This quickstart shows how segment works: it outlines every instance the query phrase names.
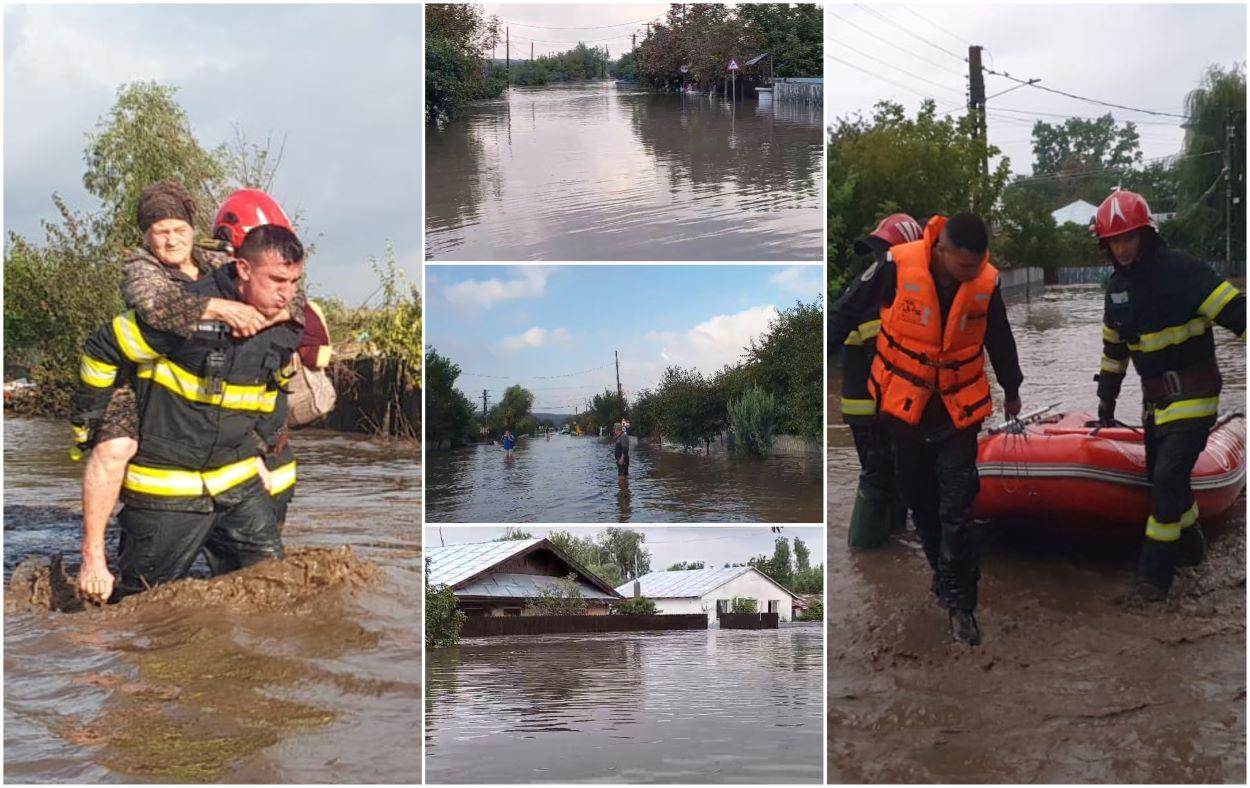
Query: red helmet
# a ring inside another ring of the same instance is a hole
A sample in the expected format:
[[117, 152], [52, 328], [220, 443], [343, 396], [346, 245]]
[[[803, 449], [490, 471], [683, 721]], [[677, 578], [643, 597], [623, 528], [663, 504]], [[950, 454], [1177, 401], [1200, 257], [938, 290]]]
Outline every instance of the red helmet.
[[1148, 204], [1142, 196], [1131, 191], [1119, 190], [1111, 194], [1099, 207], [1095, 216], [1094, 229], [1095, 235], [1100, 239], [1110, 238], [1143, 227], [1154, 227]]
[[213, 237], [228, 242], [236, 249], [241, 246], [248, 231], [258, 226], [272, 224], [293, 230], [291, 222], [276, 201], [260, 189], [240, 189], [231, 194], [220, 206], [213, 224]]
[[923, 228], [910, 215], [903, 213], [895, 213], [882, 219], [874, 231], [864, 238], [855, 242], [855, 251], [859, 254], [868, 254], [874, 252], [884, 252], [893, 246], [921, 239], [923, 235]]

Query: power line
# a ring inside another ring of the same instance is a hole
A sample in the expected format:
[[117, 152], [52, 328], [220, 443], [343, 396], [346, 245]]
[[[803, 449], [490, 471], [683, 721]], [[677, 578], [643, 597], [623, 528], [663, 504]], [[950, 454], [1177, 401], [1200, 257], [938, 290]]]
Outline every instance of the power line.
[[907, 49], [900, 48], [892, 42], [876, 33], [828, 9], [826, 13], [865, 34], [875, 41], [891, 46], [895, 52], [901, 52], [941, 71], [953, 77], [961, 80], [965, 78], [964, 74], [957, 73], [932, 60], [921, 56]]
[[[607, 368], [614, 366], [613, 362], [603, 365], [579, 371], [555, 375], [528, 375], [524, 376], [529, 378], [545, 380], [572, 377]], [[459, 375], [485, 378], [506, 380], [515, 379], [523, 376], [513, 375], [493, 375], [482, 373], [467, 372], [462, 370]]]
[[849, 62], [832, 55], [827, 55], [828, 58], [870, 76], [891, 84], [920, 96], [925, 99], [932, 99], [933, 97], [908, 86], [902, 84], [882, 75], [869, 71]]
[[1180, 114], [1139, 108], [1090, 98], [1047, 87], [1027, 80], [1022, 80], [1009, 74], [982, 67], [986, 73], [1002, 77], [1024, 85], [1084, 102], [1155, 116], [1179, 118], [1185, 120], [1190, 120], [1189, 116]]
[[640, 24], [657, 20], [666, 16], [666, 12], [646, 18], [633, 21], [594, 26], [564, 27], [532, 25], [508, 20], [500, 20], [503, 24], [534, 29], [553, 30], [594, 30]]
[[903, 6], [904, 9], [922, 21], [936, 29], [946, 34], [957, 41], [963, 46], [971, 46], [971, 43], [934, 22], [930, 19], [920, 14], [910, 6]]
[[[995, 106], [990, 108], [991, 111], [1012, 113], [1024, 115], [1073, 119], [1089, 119], [1089, 116], [1047, 112]], [[1136, 126], [1162, 126], [1170, 128], [1179, 128], [1180, 124], [1169, 121], [1129, 120], [1117, 119], [1113, 117], [1117, 122], [1132, 123]]]
[[941, 46], [933, 43], [926, 38], [914, 33], [906, 27], [880, 13], [873, 7], [861, 4], [856, 4], [856, 7], [871, 14], [902, 32], [947, 55], [962, 63], [966, 61], [965, 57]]
[[928, 83], [946, 91], [957, 94], [958, 92], [945, 85], [915, 74], [902, 68], [863, 52], [854, 48], [849, 45], [835, 39], [829, 39], [834, 43], [841, 47], [861, 56], [879, 63], [902, 73], [912, 78]]
[[[1062, 173], [1050, 173], [1041, 175], [1024, 177], [1013, 180], [1012, 184], [1058, 180], [1070, 178], [1089, 177], [1131, 170], [1130, 166], [1118, 166], [1086, 169]], [[1211, 151], [1201, 154], [1186, 154], [1156, 157], [1138, 162], [1143, 165], [1164, 161], [1176, 161], [1213, 155], [1222, 155], [1223, 151]]]

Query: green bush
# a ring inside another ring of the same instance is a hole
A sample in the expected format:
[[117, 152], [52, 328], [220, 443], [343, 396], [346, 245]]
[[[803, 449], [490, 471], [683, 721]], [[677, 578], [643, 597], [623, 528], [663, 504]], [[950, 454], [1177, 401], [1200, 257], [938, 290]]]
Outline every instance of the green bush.
[[758, 612], [758, 604], [756, 599], [736, 597], [732, 601], [732, 605], [731, 612], [736, 614], [743, 613], [754, 613]]
[[657, 612], [656, 604], [650, 599], [643, 597], [631, 598], [613, 604], [611, 611], [614, 614], [629, 615], [655, 615]]
[[458, 645], [461, 627], [466, 617], [465, 613], [459, 609], [454, 593], [450, 587], [442, 585], [432, 589], [429, 583], [429, 560], [425, 564], [424, 580], [425, 584], [424, 594], [425, 600], [425, 642], [427, 648], [444, 647]]
[[586, 602], [581, 593], [576, 574], [570, 573], [567, 577], [559, 580], [555, 588], [542, 590], [537, 597], [527, 600], [528, 604], [536, 610], [539, 615], [581, 615], [585, 613], [587, 608]]
[[731, 402], [728, 407], [729, 422], [735, 438], [735, 451], [762, 457], [767, 456], [772, 446], [777, 420], [777, 409], [774, 396], [754, 386], [738, 399]]
[[808, 609], [798, 616], [795, 620], [802, 621], [823, 621], [824, 617], [823, 602], [817, 601], [811, 604]]

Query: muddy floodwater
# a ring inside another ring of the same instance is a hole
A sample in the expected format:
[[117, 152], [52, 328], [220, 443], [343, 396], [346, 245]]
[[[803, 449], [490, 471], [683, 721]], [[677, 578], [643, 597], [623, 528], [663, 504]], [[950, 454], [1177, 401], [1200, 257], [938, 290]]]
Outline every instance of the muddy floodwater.
[[590, 437], [556, 436], [520, 439], [512, 461], [506, 460], [499, 446], [481, 445], [432, 453], [426, 468], [427, 518], [433, 522], [820, 522], [822, 518], [822, 466], [819, 455], [759, 459], [673, 450], [641, 445], [632, 447], [628, 486], [619, 486], [610, 442]]
[[432, 783], [622, 782], [675, 783], [810, 783], [822, 780], [822, 631], [818, 625], [784, 626], [777, 630], [631, 633], [464, 639], [458, 647], [427, 651], [426, 738], [427, 780]]
[[547, 87], [512, 88], [500, 99], [476, 103], [446, 126], [426, 128], [426, 255], [436, 260], [819, 260], [823, 254], [823, 218], [820, 195], [823, 147], [820, 108], [791, 103], [757, 102], [753, 97], [736, 103], [694, 94], [650, 94], [604, 81]]
[[[300, 477], [283, 536], [290, 558], [217, 579], [183, 581], [102, 609], [60, 614], [30, 603], [27, 584], [34, 555], [64, 554], [66, 579], [76, 575], [81, 524], [79, 500], [81, 466], [67, 461], [67, 424], [58, 420], [5, 418], [4, 450], [6, 607], [4, 743], [6, 780], [22, 782], [418, 782], [421, 761], [415, 738], [420, 716], [420, 454], [417, 446], [307, 430], [293, 434]], [[107, 543], [116, 550], [112, 528]]]
[[[1171, 600], [1165, 610], [1132, 609], [1124, 604], [1144, 527], [1093, 532], [1052, 521], [982, 523], [981, 603], [978, 613], [986, 643], [978, 649], [949, 645], [945, 613], [930, 601], [928, 567], [918, 546], [898, 541], [876, 551], [848, 552], [846, 539], [858, 468], [849, 432], [839, 421], [836, 395], [829, 399], [829, 622], [828, 771], [830, 782], [1003, 782], [1244, 783], [1246, 777], [1245, 494], [1221, 522], [1203, 522], [1212, 549], [1204, 566], [1180, 570]], [[1098, 287], [1062, 287], [1008, 308], [1026, 378], [1021, 392], [1025, 410], [1059, 401], [1069, 409], [1096, 410], [1094, 374], [1101, 354], [1102, 294]], [[1245, 345], [1217, 326], [1218, 357], [1225, 377], [1222, 407], [1245, 411]], [[1117, 413], [1125, 421], [1139, 422], [1140, 384], [1130, 371]], [[828, 389], [835, 394], [841, 385], [835, 368]]]

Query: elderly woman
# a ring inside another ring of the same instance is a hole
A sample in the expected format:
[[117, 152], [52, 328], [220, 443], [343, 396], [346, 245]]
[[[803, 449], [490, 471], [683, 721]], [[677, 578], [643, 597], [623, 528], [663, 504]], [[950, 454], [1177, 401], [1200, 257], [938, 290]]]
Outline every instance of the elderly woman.
[[[123, 297], [127, 307], [135, 310], [139, 318], [152, 328], [190, 338], [201, 320], [224, 321], [239, 338], [253, 335], [270, 324], [259, 311], [241, 302], [192, 294], [183, 288], [229, 260], [225, 254], [198, 249], [195, 244], [195, 203], [185, 189], [173, 180], [151, 184], [142, 191], [137, 208], [137, 222], [144, 235], [143, 246], [128, 253], [124, 265]], [[110, 400], [93, 436], [75, 436], [78, 443], [93, 446], [84, 473], [83, 498], [84, 536], [78, 586], [81, 594], [86, 598], [106, 602], [112, 593], [114, 578], [108, 570], [104, 546], [105, 527], [119, 496], [127, 464], [137, 451], [137, 406], [132, 388], [119, 388]], [[303, 299], [297, 299], [286, 318], [302, 322]], [[275, 222], [289, 224], [279, 208]]]

